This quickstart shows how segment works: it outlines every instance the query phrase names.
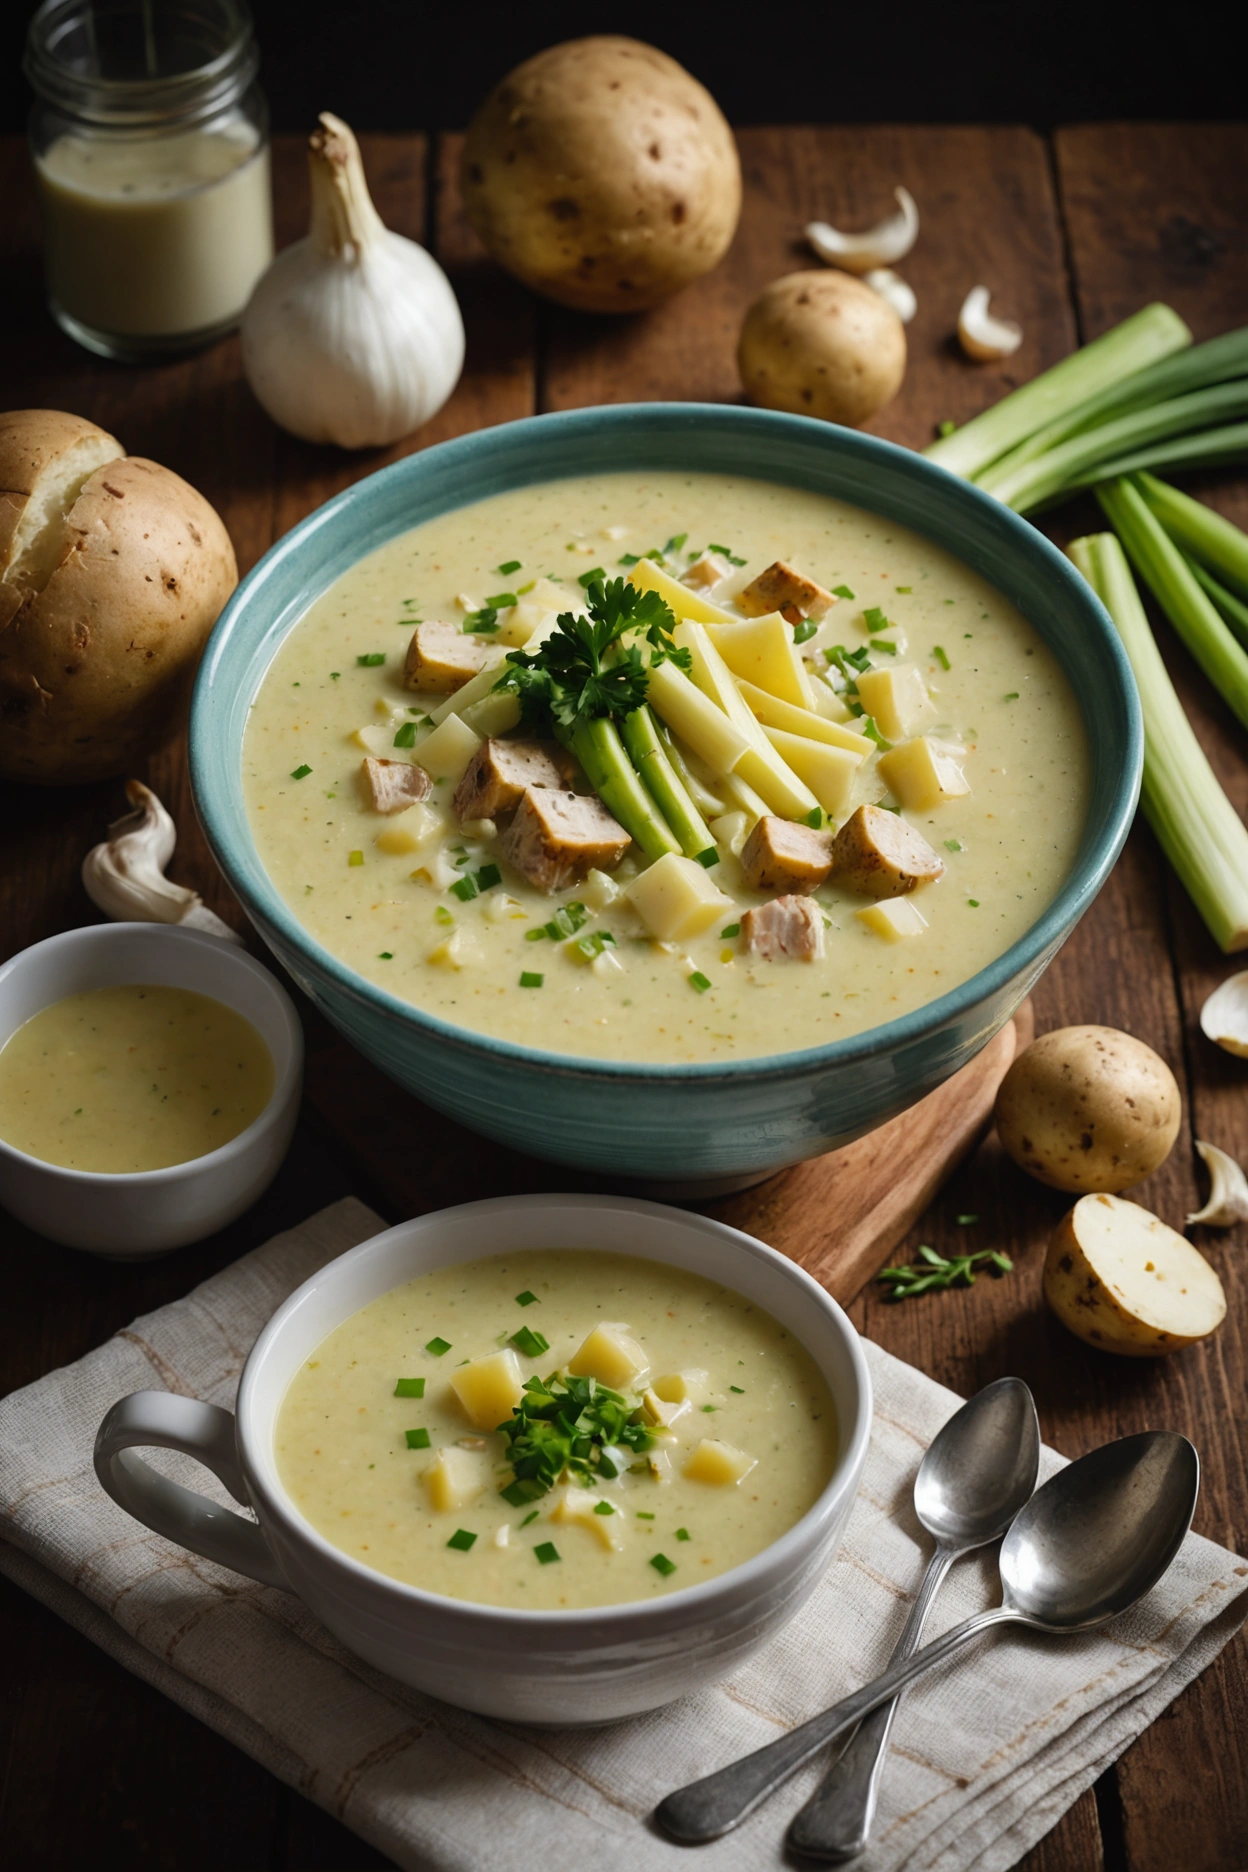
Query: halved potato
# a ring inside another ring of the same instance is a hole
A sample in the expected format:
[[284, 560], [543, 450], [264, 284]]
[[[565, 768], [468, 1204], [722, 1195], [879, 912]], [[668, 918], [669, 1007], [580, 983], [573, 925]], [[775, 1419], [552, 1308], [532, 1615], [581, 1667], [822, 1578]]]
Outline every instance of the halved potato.
[[1083, 1196], [1060, 1222], [1050, 1242], [1044, 1273], [1044, 1297], [1070, 1331], [1100, 1349], [1135, 1357], [1162, 1356], [1209, 1336], [1221, 1323], [1227, 1310], [1219, 1275], [1191, 1243], [1141, 1206], [1105, 1192]]

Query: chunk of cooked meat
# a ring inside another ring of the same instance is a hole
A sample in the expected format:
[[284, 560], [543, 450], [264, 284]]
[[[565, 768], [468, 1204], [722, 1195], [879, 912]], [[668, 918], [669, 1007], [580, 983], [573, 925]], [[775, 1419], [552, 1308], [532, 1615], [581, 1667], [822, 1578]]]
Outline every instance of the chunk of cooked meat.
[[404, 682], [408, 689], [445, 695], [454, 692], [492, 663], [502, 661], [499, 648], [477, 636], [464, 633], [456, 623], [433, 620], [418, 624], [409, 644], [405, 661]]
[[[737, 596], [737, 603], [748, 616], [760, 616], [779, 610], [793, 623], [808, 617], [821, 618], [836, 601], [833, 595], [783, 561], [776, 561], [753, 579]], [[791, 611], [798, 613], [797, 617], [790, 616]]]
[[490, 738], [481, 743], [460, 780], [453, 799], [453, 807], [460, 820], [493, 819], [515, 807], [527, 788], [561, 788], [564, 784], [563, 777], [547, 746], [535, 740], [509, 740]]
[[581, 796], [566, 790], [530, 788], [525, 790], [511, 823], [498, 842], [499, 855], [518, 870], [535, 888], [551, 894], [583, 879], [591, 869], [610, 870], [621, 861], [631, 841], [630, 837], [595, 796]]
[[688, 567], [682, 576], [682, 582], [691, 587], [699, 587], [712, 588], [728, 576], [732, 569], [730, 564], [721, 555], [709, 552], [704, 554]]
[[813, 960], [822, 957], [824, 918], [819, 904], [809, 897], [798, 895], [780, 896], [765, 905], [745, 911], [741, 919], [741, 929], [747, 952], [766, 960], [787, 959]]
[[769, 814], [756, 823], [741, 852], [740, 859], [745, 882], [751, 889], [781, 893], [816, 889], [826, 880], [832, 865], [833, 840], [831, 834]]
[[832, 880], [843, 888], [878, 900], [906, 895], [922, 884], [940, 879], [946, 867], [921, 833], [896, 814], [870, 804], [860, 806], [838, 831], [832, 846]]
[[418, 764], [399, 760], [369, 757], [362, 762], [361, 775], [370, 806], [377, 812], [388, 815], [404, 811], [427, 798], [432, 789], [433, 782], [427, 771]]

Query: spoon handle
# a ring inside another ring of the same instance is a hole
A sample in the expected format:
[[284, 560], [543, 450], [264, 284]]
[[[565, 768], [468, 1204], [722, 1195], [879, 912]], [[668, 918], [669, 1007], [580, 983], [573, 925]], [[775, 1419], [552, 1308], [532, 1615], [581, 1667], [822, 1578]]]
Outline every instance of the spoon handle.
[[663, 1831], [680, 1843], [695, 1844], [713, 1840], [735, 1827], [818, 1751], [971, 1638], [1000, 1623], [1018, 1621], [1022, 1615], [1004, 1605], [973, 1616], [907, 1660], [894, 1665], [872, 1683], [769, 1744], [709, 1775], [668, 1795], [655, 1810], [655, 1819]]
[[[811, 1856], [840, 1862], [855, 1857], [864, 1849], [873, 1824], [890, 1731], [901, 1695], [877, 1707], [863, 1721], [808, 1802], [790, 1824], [786, 1840], [793, 1849]], [[930, 1607], [959, 1550], [938, 1546], [931, 1559], [889, 1663], [896, 1664], [908, 1659], [917, 1648]]]

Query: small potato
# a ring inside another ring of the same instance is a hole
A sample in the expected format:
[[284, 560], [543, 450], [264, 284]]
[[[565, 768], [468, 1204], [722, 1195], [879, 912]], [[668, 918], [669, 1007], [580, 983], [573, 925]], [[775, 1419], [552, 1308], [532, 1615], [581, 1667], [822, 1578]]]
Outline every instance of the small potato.
[[999, 1089], [994, 1114], [1003, 1148], [1022, 1169], [1050, 1186], [1073, 1192], [1117, 1192], [1152, 1174], [1168, 1157], [1178, 1132], [1182, 1114], [1180, 1090], [1169, 1068], [1150, 1047], [1120, 1030], [1092, 1025], [1057, 1029], [1036, 1039], [1011, 1066]]
[[1160, 1357], [1207, 1337], [1219, 1327], [1226, 1313], [1226, 1298], [1216, 1271], [1187, 1240], [1142, 1207], [1107, 1193], [1083, 1196], [1060, 1222], [1051, 1240], [1044, 1269], [1044, 1293], [1049, 1306], [1073, 1333], [1098, 1348], [1133, 1357]]
[[888, 302], [860, 281], [844, 273], [822, 270], [789, 274], [771, 283], [746, 313], [738, 348], [739, 371], [746, 390], [758, 405], [851, 426], [860, 425], [885, 406], [900, 388], [906, 368], [906, 342], [903, 323]]

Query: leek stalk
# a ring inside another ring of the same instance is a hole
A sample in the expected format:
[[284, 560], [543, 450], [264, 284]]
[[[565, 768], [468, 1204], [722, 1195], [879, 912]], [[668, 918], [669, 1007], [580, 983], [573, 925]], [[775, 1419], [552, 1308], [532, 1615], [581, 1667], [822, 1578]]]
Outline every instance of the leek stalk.
[[1191, 332], [1177, 314], [1164, 304], [1155, 302], [1066, 358], [924, 451], [928, 458], [964, 478], [973, 478], [1039, 429], [1077, 413], [1082, 405], [1101, 395], [1108, 388], [1192, 344]]
[[659, 807], [685, 855], [694, 859], [715, 852], [715, 841], [697, 807], [686, 789], [658, 735], [655, 719], [648, 706], [644, 704], [624, 718], [620, 728], [621, 741], [646, 788]]
[[1097, 488], [1097, 498], [1118, 535], [1136, 572], [1144, 579], [1174, 627], [1213, 684], [1242, 723], [1248, 727], [1248, 654], [1236, 639], [1192, 573], [1186, 561], [1133, 483], [1121, 480]]
[[1101, 462], [1064, 482], [1059, 492], [1027, 506], [1028, 515], [1033, 515], [1061, 504], [1077, 492], [1104, 482], [1155, 468], [1200, 468], [1240, 462], [1248, 457], [1248, 421], [1199, 431], [1194, 434], [1173, 436], [1114, 459]]
[[1110, 533], [1074, 540], [1068, 554], [1111, 614], [1138, 681], [1144, 719], [1145, 747], [1141, 805], [1155, 836], [1220, 948], [1228, 954], [1248, 947], [1248, 832], [1220, 787], [1188, 721], [1163, 664], [1119, 541]]
[[1241, 642], [1248, 646], [1248, 606], [1225, 588], [1197, 561], [1186, 554], [1184, 556], [1193, 575]]
[[628, 759], [615, 726], [609, 719], [580, 720], [570, 734], [570, 745], [593, 788], [612, 815], [649, 857], [656, 859], [669, 852], [680, 853], [680, 844]]
[[[1190, 496], [1149, 474], [1141, 474], [1134, 483], [1151, 510], [1173, 539], [1191, 556], [1199, 560], [1243, 599], [1248, 599], [1248, 535], [1222, 516]], [[1246, 442], [1248, 438], [1248, 425], [1244, 425]]]

